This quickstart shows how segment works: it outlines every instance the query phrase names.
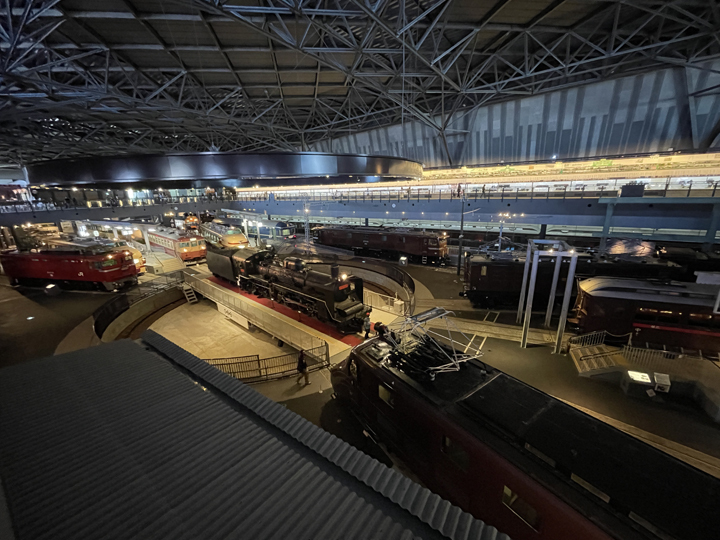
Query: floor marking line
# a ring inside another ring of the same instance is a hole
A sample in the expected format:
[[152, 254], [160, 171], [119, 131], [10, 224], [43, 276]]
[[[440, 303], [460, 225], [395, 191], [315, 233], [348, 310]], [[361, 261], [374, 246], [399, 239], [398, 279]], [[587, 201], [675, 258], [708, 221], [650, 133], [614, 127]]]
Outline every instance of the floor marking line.
[[483, 348], [488, 336], [485, 336], [482, 341], [479, 348], [478, 347], [478, 351], [481, 351]]

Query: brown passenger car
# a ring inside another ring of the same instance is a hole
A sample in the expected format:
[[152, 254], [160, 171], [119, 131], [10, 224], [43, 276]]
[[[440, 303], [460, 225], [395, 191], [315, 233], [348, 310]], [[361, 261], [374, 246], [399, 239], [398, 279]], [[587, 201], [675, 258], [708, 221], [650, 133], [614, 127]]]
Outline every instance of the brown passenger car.
[[678, 282], [660, 283], [647, 280], [598, 277], [579, 281], [575, 316], [571, 320], [582, 333], [605, 330], [615, 335], [632, 335], [632, 342], [639, 344], [661, 345], [716, 354], [720, 353], [720, 315], [712, 313], [720, 286]]

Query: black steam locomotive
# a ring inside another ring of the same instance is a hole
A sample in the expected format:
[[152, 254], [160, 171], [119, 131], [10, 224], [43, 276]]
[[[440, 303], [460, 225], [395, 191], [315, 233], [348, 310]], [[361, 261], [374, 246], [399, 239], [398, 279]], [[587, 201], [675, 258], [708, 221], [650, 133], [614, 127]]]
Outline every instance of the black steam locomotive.
[[359, 331], [365, 316], [371, 309], [363, 304], [363, 279], [350, 275], [340, 274], [337, 265], [331, 266], [331, 275], [310, 269], [303, 259], [290, 257], [280, 261], [272, 250], [260, 250], [252, 248], [245, 249], [208, 251], [207, 258], [208, 267], [214, 275], [234, 283], [249, 293], [268, 298], [335, 326], [342, 332], [352, 333]]

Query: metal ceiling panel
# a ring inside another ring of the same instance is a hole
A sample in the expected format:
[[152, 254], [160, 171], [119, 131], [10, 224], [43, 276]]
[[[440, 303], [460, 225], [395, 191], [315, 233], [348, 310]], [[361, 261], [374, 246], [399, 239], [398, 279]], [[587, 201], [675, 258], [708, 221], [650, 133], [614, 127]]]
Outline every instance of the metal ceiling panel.
[[[0, 379], [0, 474], [16, 539], [137, 538], [165, 539], [286, 538], [480, 539], [508, 539], [503, 535], [289, 411], [180, 350], [174, 351], [157, 334], [148, 336], [148, 342], [183, 366], [182, 370], [139, 344], [126, 340], [5, 368]], [[201, 386], [194, 380], [208, 377]]]

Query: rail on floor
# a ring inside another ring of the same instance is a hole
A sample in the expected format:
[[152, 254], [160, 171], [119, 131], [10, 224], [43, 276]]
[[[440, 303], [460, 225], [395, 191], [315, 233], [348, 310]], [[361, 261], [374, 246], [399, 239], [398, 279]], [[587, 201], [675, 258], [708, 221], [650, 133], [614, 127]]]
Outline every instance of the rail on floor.
[[[298, 375], [297, 368], [299, 351], [268, 358], [261, 358], [257, 355], [252, 355], [240, 357], [205, 359], [204, 361], [231, 376], [246, 383], [251, 383], [277, 379]], [[327, 343], [312, 349], [304, 350], [304, 358], [310, 372], [329, 366]]]

